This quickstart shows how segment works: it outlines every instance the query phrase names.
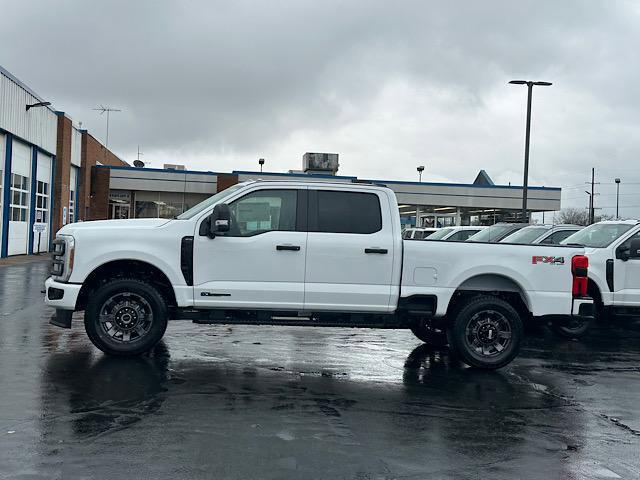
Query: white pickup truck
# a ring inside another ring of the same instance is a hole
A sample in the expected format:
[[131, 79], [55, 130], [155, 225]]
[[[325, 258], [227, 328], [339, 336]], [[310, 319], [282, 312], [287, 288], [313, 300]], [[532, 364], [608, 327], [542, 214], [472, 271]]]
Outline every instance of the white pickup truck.
[[430, 241], [403, 241], [397, 203], [393, 190], [373, 184], [257, 181], [235, 185], [213, 196], [173, 219], [110, 220], [69, 224], [57, 232], [51, 277], [46, 280], [45, 302], [57, 310], [50, 322], [70, 329], [72, 311], [84, 311], [84, 323], [89, 338], [100, 350], [113, 355], [136, 355], [150, 350], [163, 336], [169, 319], [191, 319], [197, 323], [220, 324], [257, 324], [385, 328], [410, 328], [423, 342], [446, 343], [469, 366], [491, 369], [506, 365], [517, 355], [523, 334], [523, 322], [541, 318], [562, 321], [592, 315], [593, 303], [586, 293], [587, 265], [583, 247], [508, 245]]
[[[640, 222], [636, 220], [626, 220], [624, 221], [603, 221], [589, 226], [566, 238], [562, 244], [585, 247], [585, 255], [589, 258], [588, 285], [588, 295], [594, 299], [596, 316], [610, 314], [636, 316], [640, 315]], [[568, 328], [566, 335], [578, 337], [586, 333], [589, 326], [588, 322], [573, 322], [573, 328], [561, 325], [559, 333]]]

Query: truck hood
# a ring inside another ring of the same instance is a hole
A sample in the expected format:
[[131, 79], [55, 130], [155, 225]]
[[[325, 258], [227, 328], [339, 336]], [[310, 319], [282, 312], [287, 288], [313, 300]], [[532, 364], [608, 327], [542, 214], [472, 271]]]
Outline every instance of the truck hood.
[[150, 219], [130, 219], [108, 220], [92, 221], [71, 223], [63, 227], [58, 233], [65, 235], [72, 235], [76, 232], [82, 232], [90, 229], [97, 230], [108, 230], [108, 231], [124, 229], [148, 229], [160, 227], [172, 221], [173, 220], [160, 218], [158, 219], [148, 218]]

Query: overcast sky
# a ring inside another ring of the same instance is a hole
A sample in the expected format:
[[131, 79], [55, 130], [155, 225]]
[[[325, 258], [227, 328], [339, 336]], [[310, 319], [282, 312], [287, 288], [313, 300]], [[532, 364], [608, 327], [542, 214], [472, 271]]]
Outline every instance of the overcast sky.
[[299, 169], [304, 151], [339, 152], [340, 174], [379, 179], [417, 180], [416, 165], [426, 165], [423, 180], [471, 182], [481, 167], [498, 183], [522, 184], [526, 87], [506, 85], [510, 79], [547, 80], [555, 85], [534, 89], [530, 185], [563, 186], [563, 206], [586, 206], [588, 198], [583, 187], [593, 165], [600, 185], [598, 203], [611, 213], [615, 204], [614, 177], [622, 177], [622, 215], [640, 216], [640, 53], [640, 2], [603, 0], [471, 1], [462, 2], [394, 1], [204, 1], [200, 2], [88, 1], [49, 2], [1, 0], [0, 64], [103, 141], [106, 120], [92, 109], [101, 104], [123, 109], [111, 116], [110, 149], [131, 162], [139, 144], [149, 167], [161, 167], [164, 162], [213, 171], [256, 170], [258, 157], [265, 157], [267, 171]]

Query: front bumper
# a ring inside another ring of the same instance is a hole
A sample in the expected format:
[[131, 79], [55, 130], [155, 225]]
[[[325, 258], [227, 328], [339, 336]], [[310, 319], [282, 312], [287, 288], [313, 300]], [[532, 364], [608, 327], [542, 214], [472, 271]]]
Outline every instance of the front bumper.
[[50, 323], [63, 328], [71, 328], [71, 322], [73, 311], [75, 310], [77, 299], [82, 285], [58, 282], [49, 277], [45, 282], [45, 304], [54, 307], [56, 310], [55, 314], [50, 318]]

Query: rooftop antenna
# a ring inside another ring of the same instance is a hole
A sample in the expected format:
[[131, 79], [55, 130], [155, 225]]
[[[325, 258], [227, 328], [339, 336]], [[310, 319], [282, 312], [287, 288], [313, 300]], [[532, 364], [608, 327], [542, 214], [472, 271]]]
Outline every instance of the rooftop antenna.
[[[121, 112], [122, 110], [102, 105], [100, 107], [92, 109], [100, 112], [100, 116], [106, 112], [106, 132], [105, 149], [108, 150], [109, 134], [109, 124], [110, 112]], [[105, 152], [106, 157], [106, 151]]]
[[137, 160], [140, 161], [140, 156], [141, 156], [145, 155], [140, 151], [140, 147], [138, 144], [137, 151]]

